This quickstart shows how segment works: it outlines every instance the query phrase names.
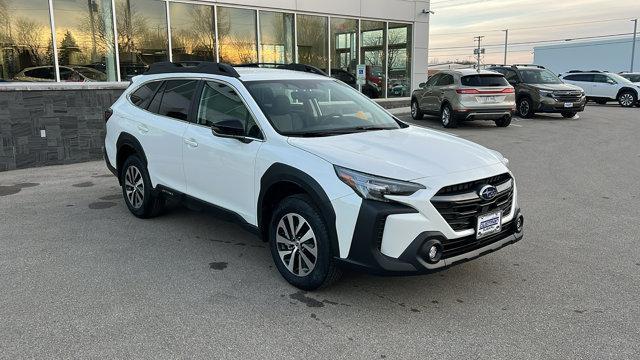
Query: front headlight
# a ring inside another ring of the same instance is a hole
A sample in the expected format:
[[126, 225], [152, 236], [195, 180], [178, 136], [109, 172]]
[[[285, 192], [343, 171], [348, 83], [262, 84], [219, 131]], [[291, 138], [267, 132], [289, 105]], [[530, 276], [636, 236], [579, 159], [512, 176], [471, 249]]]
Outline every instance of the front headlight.
[[551, 97], [553, 93], [553, 91], [544, 90], [540, 90], [539, 93], [541, 97]]
[[505, 157], [504, 156], [503, 154], [498, 151], [489, 149], [504, 165], [508, 167], [509, 165], [509, 159]]
[[344, 168], [334, 165], [335, 170], [338, 178], [354, 190], [357, 194], [366, 199], [389, 202], [385, 197], [387, 195], [393, 195], [406, 196], [411, 195], [418, 191], [426, 188], [422, 185], [404, 181], [391, 179], [372, 175]]

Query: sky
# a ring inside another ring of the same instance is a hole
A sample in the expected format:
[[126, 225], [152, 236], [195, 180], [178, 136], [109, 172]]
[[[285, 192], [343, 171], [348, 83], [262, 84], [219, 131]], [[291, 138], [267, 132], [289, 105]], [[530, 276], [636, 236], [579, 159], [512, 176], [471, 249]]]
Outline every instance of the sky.
[[[430, 63], [441, 63], [458, 60], [474, 60], [473, 47], [477, 44], [474, 40], [474, 36], [484, 36], [482, 42], [487, 47], [482, 63], [503, 63], [505, 34], [504, 29], [509, 29], [509, 45], [507, 63], [530, 63], [533, 59], [533, 46], [564, 43], [566, 38], [575, 41], [590, 41], [576, 38], [591, 37], [616, 34], [633, 33], [633, 18], [640, 18], [640, 0], [431, 0], [431, 9], [436, 13], [430, 16], [430, 30], [429, 59]], [[618, 37], [594, 38], [594, 40], [621, 39]], [[513, 43], [529, 43], [536, 41], [542, 43], [516, 45]], [[547, 40], [557, 40], [552, 42], [541, 42]], [[640, 23], [638, 29], [640, 37]]]

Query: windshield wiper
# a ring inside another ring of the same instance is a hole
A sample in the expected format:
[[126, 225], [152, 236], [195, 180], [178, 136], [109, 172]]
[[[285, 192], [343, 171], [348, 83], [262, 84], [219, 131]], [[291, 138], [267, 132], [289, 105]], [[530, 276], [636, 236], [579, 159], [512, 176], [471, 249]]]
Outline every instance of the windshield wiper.
[[369, 126], [357, 126], [359, 127], [342, 128], [338, 129], [324, 130], [319, 131], [297, 132], [287, 132], [282, 135], [297, 137], [313, 137], [332, 136], [337, 135], [350, 134], [360, 132], [382, 130], [388, 130], [399, 129], [395, 127]]
[[379, 126], [371, 125], [373, 126], [362, 126], [351, 128], [348, 129], [350, 130], [363, 131], [367, 131], [386, 130], [391, 130], [398, 129], [397, 127]]

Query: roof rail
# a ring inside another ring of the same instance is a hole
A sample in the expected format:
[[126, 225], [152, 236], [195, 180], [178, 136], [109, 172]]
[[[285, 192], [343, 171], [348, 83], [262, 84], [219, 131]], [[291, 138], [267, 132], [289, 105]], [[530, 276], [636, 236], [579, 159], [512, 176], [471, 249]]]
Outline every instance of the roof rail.
[[512, 68], [523, 67], [535, 67], [541, 69], [547, 69], [543, 66], [534, 64], [514, 64], [513, 63]]
[[266, 68], [271, 68], [289, 70], [303, 72], [311, 73], [324, 76], [328, 76], [328, 74], [322, 70], [316, 67], [310, 65], [297, 63], [284, 64], [278, 63], [250, 63], [246, 64], [236, 65], [236, 67], [243, 67]]
[[186, 64], [169, 62], [160, 62], [152, 64], [144, 74], [145, 75], [150, 75], [172, 73], [202, 73], [226, 76], [237, 78], [241, 77], [234, 68], [230, 64], [201, 61], [202, 62], [187, 62]]

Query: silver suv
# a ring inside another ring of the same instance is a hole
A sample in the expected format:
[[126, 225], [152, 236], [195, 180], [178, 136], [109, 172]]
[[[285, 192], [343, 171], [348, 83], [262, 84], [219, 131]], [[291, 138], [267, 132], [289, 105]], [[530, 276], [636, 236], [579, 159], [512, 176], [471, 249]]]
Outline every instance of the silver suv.
[[425, 114], [440, 116], [442, 125], [447, 128], [455, 128], [460, 121], [477, 120], [493, 120], [499, 128], [509, 126], [513, 114], [515, 110], [515, 91], [502, 74], [493, 71], [468, 69], [442, 71], [429, 78], [426, 83], [421, 83], [418, 89], [412, 93], [411, 106], [412, 117], [417, 120], [422, 119]]

